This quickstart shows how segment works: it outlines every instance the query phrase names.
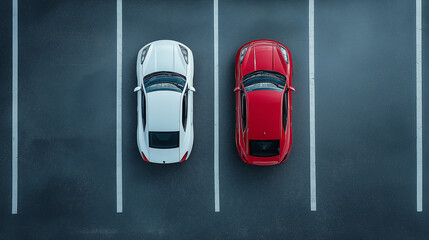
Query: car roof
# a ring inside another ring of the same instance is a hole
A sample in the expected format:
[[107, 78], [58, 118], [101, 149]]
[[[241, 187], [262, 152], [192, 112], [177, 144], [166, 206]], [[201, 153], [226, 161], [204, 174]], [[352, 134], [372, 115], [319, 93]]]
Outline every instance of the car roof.
[[147, 94], [147, 109], [148, 127], [149, 131], [179, 131], [180, 126], [181, 92], [159, 90], [161, 91], [154, 91]]
[[256, 140], [272, 140], [281, 138], [282, 126], [282, 114], [281, 116], [282, 99], [283, 93], [271, 90], [258, 90], [247, 93], [247, 118], [248, 138]]

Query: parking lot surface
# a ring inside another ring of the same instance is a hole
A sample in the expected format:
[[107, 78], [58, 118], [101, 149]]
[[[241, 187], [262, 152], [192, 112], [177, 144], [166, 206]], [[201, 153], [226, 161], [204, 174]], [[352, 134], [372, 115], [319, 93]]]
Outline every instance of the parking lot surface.
[[[429, 137], [429, 114], [425, 108], [429, 105], [429, 84], [424, 84], [428, 74], [429, 52], [425, 44], [429, 38], [429, 4], [425, 0], [422, 5], [423, 73], [422, 97], [423, 179], [423, 212], [416, 211], [416, 30], [416, 1], [314, 1], [314, 57], [309, 50], [309, 1], [189, 1], [144, 1], [122, 0], [122, 14], [118, 16], [116, 0], [62, 1], [45, 0], [41, 1], [18, 0], [18, 139], [17, 213], [12, 214], [13, 96], [13, 1], [2, 1], [0, 11], [0, 142], [0, 239], [424, 239], [429, 238], [429, 180], [428, 148], [425, 142]], [[291, 51], [293, 63], [292, 85], [297, 89], [292, 98], [293, 145], [288, 159], [282, 165], [266, 167], [249, 166], [241, 161], [235, 148], [234, 60], [237, 51], [243, 44], [256, 39], [272, 39], [285, 44]], [[171, 39], [184, 43], [193, 51], [195, 63], [194, 125], [195, 139], [192, 153], [187, 161], [181, 164], [161, 165], [145, 163], [138, 152], [136, 140], [136, 59], [138, 50], [148, 43], [159, 39]], [[311, 209], [309, 63], [313, 56], [315, 63], [315, 126], [317, 209]], [[117, 168], [117, 17], [122, 16], [122, 85], [121, 107], [122, 119], [122, 169]], [[215, 211], [215, 147], [219, 147], [219, 211]], [[219, 120], [219, 142], [215, 141], [214, 127], [216, 116]], [[121, 171], [122, 193], [117, 190], [117, 171]], [[117, 196], [122, 198], [122, 212], [117, 209]], [[216, 54], [220, 61], [216, 68], [214, 59]], [[215, 115], [215, 105], [219, 105], [219, 116]], [[218, 40], [214, 39], [217, 19]], [[215, 103], [215, 87], [220, 95]], [[214, 81], [217, 72], [218, 86]], [[218, 15], [214, 10], [217, 3]]]

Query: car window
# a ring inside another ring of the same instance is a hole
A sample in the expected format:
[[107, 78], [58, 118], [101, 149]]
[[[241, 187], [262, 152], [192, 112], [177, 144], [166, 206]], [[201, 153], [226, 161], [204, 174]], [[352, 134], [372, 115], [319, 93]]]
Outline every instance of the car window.
[[182, 122], [184, 130], [186, 131], [187, 120], [188, 110], [188, 86], [185, 90], [183, 97], [182, 104]]
[[268, 71], [255, 71], [243, 77], [243, 84], [245, 88], [246, 92], [249, 92], [257, 90], [272, 90], [282, 92], [285, 86], [286, 78], [281, 74], [276, 72]]
[[176, 73], [166, 72], [157, 72], [148, 75], [144, 77], [144, 86], [147, 93], [155, 91], [163, 90], [167, 90], [181, 92], [183, 91], [186, 81], [185, 77], [181, 75]]
[[280, 141], [278, 140], [249, 140], [249, 154], [253, 156], [262, 157], [266, 157], [275, 156], [279, 155], [279, 145]]
[[143, 91], [140, 91], [141, 95], [141, 113], [142, 117], [143, 129], [144, 131], [146, 124], [146, 104], [145, 106], [146, 99], [145, 95]]
[[242, 91], [241, 94], [241, 112], [242, 128], [243, 132], [245, 131], [246, 125], [246, 119], [247, 121], [246, 116], [247, 118], [246, 113], [246, 109], [247, 111], [246, 104], [246, 98], [244, 93]]
[[172, 132], [158, 132], [150, 131], [149, 134], [149, 147], [154, 148], [164, 149], [175, 148], [179, 147], [179, 133], [178, 131]]
[[257, 77], [259, 78], [254, 78], [244, 83], [244, 85], [246, 92], [251, 92], [257, 90], [272, 90], [280, 92], [282, 92], [284, 88], [285, 84], [285, 83], [279, 80], [273, 78], [263, 77]]
[[182, 92], [185, 81], [181, 81], [180, 79], [172, 77], [158, 77], [160, 78], [155, 78], [148, 81], [145, 85], [146, 92], [150, 92], [162, 90], [169, 90], [173, 91]]
[[283, 109], [282, 120], [283, 128], [286, 132], [287, 119], [288, 115], [288, 91], [285, 91], [283, 98]]

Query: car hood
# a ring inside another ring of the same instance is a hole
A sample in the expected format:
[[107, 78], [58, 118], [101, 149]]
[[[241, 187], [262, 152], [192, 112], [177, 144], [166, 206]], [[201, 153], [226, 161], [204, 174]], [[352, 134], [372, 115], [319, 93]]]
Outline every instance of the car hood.
[[181, 93], [172, 91], [155, 91], [147, 94], [147, 113], [148, 121], [147, 119], [148, 127], [149, 131], [179, 131], [180, 121]]
[[144, 76], [152, 73], [162, 71], [175, 72], [180, 74], [186, 76], [187, 65], [184, 59], [179, 46], [177, 43], [173, 43], [170, 41], [158, 41], [152, 44], [151, 44], [144, 61], [142, 67], [142, 72]]
[[282, 128], [282, 120], [281, 111], [282, 97], [282, 93], [280, 92], [269, 90], [256, 90], [248, 93], [247, 111], [248, 137], [249, 140], [273, 140], [281, 138]]
[[280, 48], [277, 44], [269, 43], [252, 43], [249, 47], [241, 65], [242, 70], [241, 72], [243, 76], [255, 71], [264, 70], [275, 71], [280, 73], [288, 77], [287, 66], [282, 55]]

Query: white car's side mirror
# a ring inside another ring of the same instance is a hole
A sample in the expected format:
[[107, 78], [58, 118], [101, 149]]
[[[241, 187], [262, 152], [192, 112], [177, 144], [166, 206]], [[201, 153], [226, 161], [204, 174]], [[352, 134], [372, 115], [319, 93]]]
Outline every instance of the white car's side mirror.
[[137, 86], [134, 90], [134, 92], [137, 92], [141, 90], [143, 88], [141, 86]]
[[196, 90], [193, 86], [190, 86], [189, 90], [193, 92], [197, 91]]

